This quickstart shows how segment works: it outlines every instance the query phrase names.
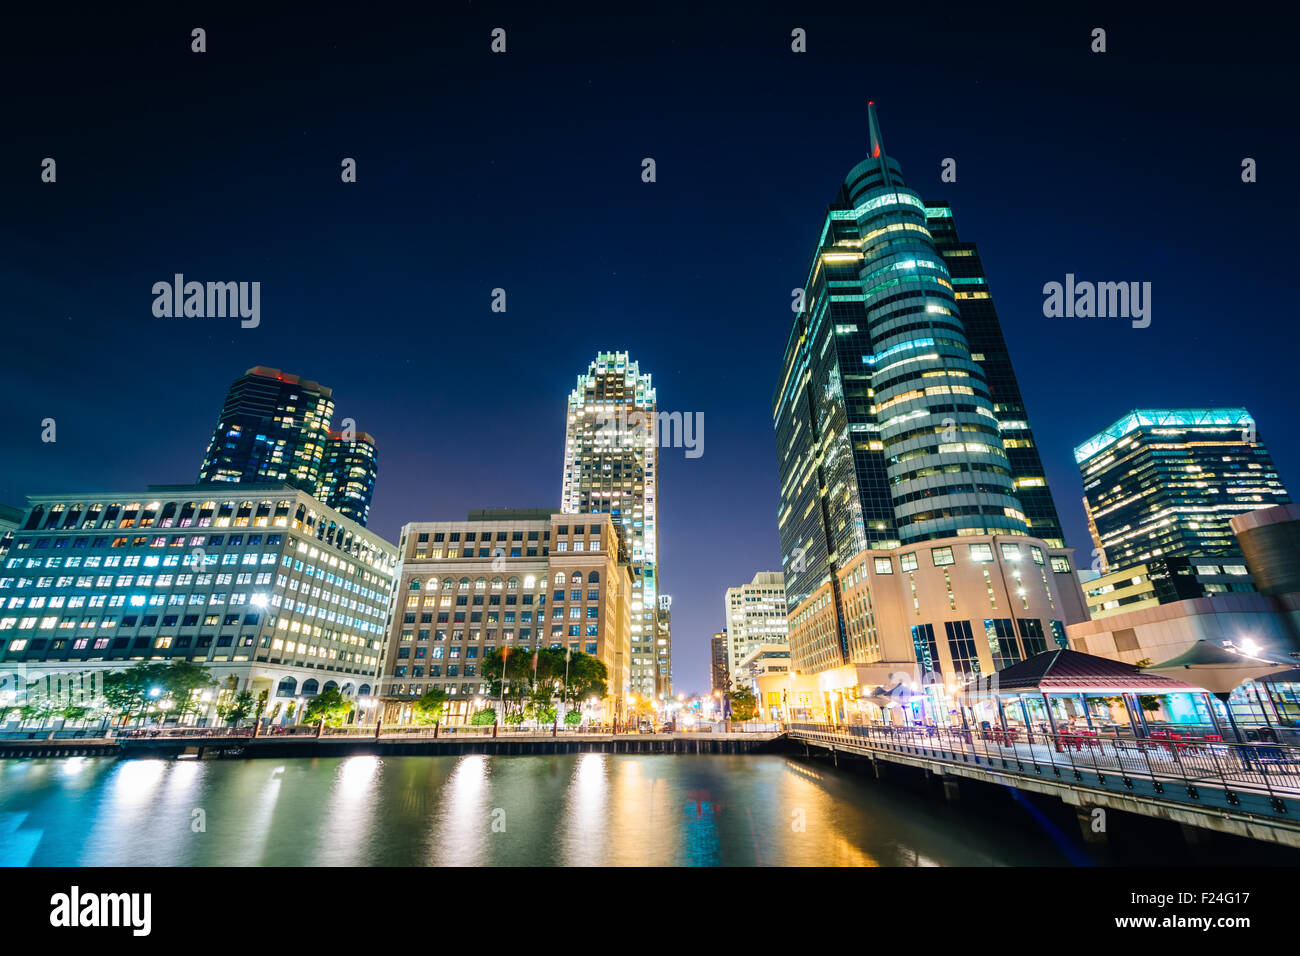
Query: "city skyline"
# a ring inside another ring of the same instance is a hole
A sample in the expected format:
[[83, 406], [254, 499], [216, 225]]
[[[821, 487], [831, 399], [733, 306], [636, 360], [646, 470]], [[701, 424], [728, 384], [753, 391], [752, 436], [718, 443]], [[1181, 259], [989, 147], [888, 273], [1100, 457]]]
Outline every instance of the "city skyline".
[[[789, 290], [803, 283], [812, 209], [823, 209], [840, 175], [867, 152], [866, 99], [880, 103], [892, 149], [925, 199], [950, 202], [964, 234], [977, 240], [1066, 531], [1081, 568], [1090, 549], [1073, 447], [1132, 408], [1242, 406], [1257, 416], [1284, 483], [1300, 463], [1300, 428], [1270, 396], [1286, 373], [1285, 351], [1256, 347], [1286, 289], [1282, 273], [1243, 249], [1190, 242], [1206, 220], [1234, 222], [1264, 243], [1281, 244], [1277, 163], [1294, 132], [1270, 124], [1279, 94], [1267, 84], [1244, 102], [1212, 76], [1160, 77], [1161, 57], [1130, 58], [1151, 26], [1115, 18], [1110, 33], [1126, 40], [1104, 72], [1082, 43], [1037, 21], [985, 39], [987, 60], [1013, 50], [1032, 59], [1059, 88], [1024, 90], [1015, 68], [992, 67], [956, 98], [939, 75], [901, 80], [910, 36], [950, 60], [967, 49], [959, 17], [950, 35], [899, 24], [899, 48], [876, 51], [865, 86], [854, 43], [834, 36], [834, 20], [806, 18], [816, 66], [781, 60], [787, 18], [759, 15], [727, 27], [730, 48], [688, 38], [677, 75], [655, 74], [658, 95], [687, 110], [677, 123], [640, 107], [624, 120], [610, 106], [646, 95], [640, 81], [573, 66], [550, 73], [515, 105], [501, 95], [500, 80], [483, 81], [439, 124], [483, 144], [471, 163], [435, 147], [444, 137], [402, 125], [415, 103], [409, 93], [362, 122], [336, 107], [365, 101], [376, 88], [431, 88], [472, 54], [452, 47], [437, 66], [415, 56], [418, 44], [380, 29], [350, 37], [286, 19], [249, 32], [213, 27], [212, 61], [237, 44], [268, 95], [223, 156], [207, 156], [208, 131], [178, 130], [180, 150], [160, 166], [151, 159], [157, 121], [191, 101], [222, 100], [216, 76], [186, 73], [183, 46], [167, 63], [180, 74], [170, 89], [153, 92], [151, 67], [114, 68], [113, 96], [157, 105], [133, 117], [102, 111], [122, 125], [115, 151], [104, 149], [99, 91], [69, 113], [61, 79], [17, 105], [16, 139], [2, 162], [14, 191], [5, 253], [16, 274], [7, 329], [12, 349], [27, 357], [0, 386], [11, 424], [0, 469], [0, 502], [21, 507], [25, 495], [191, 482], [218, 396], [244, 368], [264, 362], [345, 389], [348, 412], [375, 437], [384, 458], [369, 527], [393, 541], [402, 523], [489, 506], [554, 505], [561, 407], [573, 373], [601, 349], [627, 351], [655, 375], [662, 407], [703, 412], [711, 426], [703, 458], [663, 454], [662, 559], [673, 604], [676, 683], [687, 691], [708, 687], [708, 644], [724, 587], [780, 564], [769, 398], [789, 320]], [[261, 280], [262, 321], [255, 330], [221, 319], [156, 319], [150, 311], [152, 283], [179, 271], [202, 280]], [[1154, 282], [1154, 323], [1144, 330], [1112, 319], [1045, 319], [1041, 287], [1066, 276]], [[114, 63], [142, 42], [164, 46], [173, 22], [146, 25], [135, 42], [98, 22], [55, 40], [38, 38], [15, 61]], [[770, 67], [785, 72], [766, 113], [689, 113], [701, 69], [726, 97]], [[332, 43], [375, 62], [399, 55], [352, 94], [327, 70], [319, 90], [305, 91], [292, 76], [318, 75]], [[181, 349], [189, 366], [182, 388], [149, 375], [105, 374], [115, 348], [128, 344], [157, 364]], [[538, 214], [515, 221], [509, 255], [482, 257], [500, 229], [495, 220], [525, 191]], [[536, 29], [518, 32], [503, 70], [516, 79], [543, 62]], [[620, 53], [633, 62], [673, 47], [671, 31], [647, 29]], [[1124, 92], [1136, 75], [1154, 79], [1160, 115], [1133, 112]], [[454, 426], [471, 453], [453, 469], [438, 451], [438, 433]], [[591, 241], [613, 205], [632, 227], [618, 244]], [[1169, 143], [1201, 142], [1207, 113], [1231, 135], [1172, 159]], [[190, 199], [193, 182], [233, 184], [225, 205]], [[551, 124], [545, 102], [575, 103], [583, 124]], [[526, 467], [473, 466], [509, 442]], [[1239, 142], [1261, 159], [1259, 183], [1241, 183]], [[565, 43], [597, 50], [603, 25], [581, 27]], [[42, 185], [35, 172], [46, 154], [60, 159], [58, 184]], [[305, 105], [283, 130], [276, 98], [291, 94]], [[854, 91], [830, 104], [808, 105], [828, 82]], [[338, 160], [358, 156], [355, 187], [338, 183]], [[106, 346], [49, 351], [51, 329], [68, 341]], [[1105, 112], [1109, 120], [1081, 140], [1079, 119]], [[794, 129], [833, 128], [811, 150]], [[507, 347], [488, 351], [487, 323], [498, 322]], [[642, 157], [658, 159], [658, 182], [641, 182]], [[940, 180], [942, 158], [957, 157], [957, 182]], [[490, 311], [493, 288], [508, 293], [507, 313]], [[474, 383], [483, 357], [490, 358], [494, 381]], [[40, 441], [44, 419], [57, 421], [57, 442]], [[1061, 80], [1054, 58], [1086, 78]], [[755, 196], [763, 196], [764, 228], [755, 228]], [[706, 216], [721, 232], [690, 228]], [[721, 25], [701, 14], [701, 35]]]

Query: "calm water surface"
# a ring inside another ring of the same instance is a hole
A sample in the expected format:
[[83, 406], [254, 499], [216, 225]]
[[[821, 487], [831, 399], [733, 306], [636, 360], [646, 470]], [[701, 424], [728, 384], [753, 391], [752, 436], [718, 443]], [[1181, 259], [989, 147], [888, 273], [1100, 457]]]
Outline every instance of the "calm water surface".
[[864, 778], [780, 756], [579, 754], [555, 756], [374, 757], [185, 761], [90, 758], [0, 760], [0, 865], [273, 865], [306, 866], [425, 865], [813, 865], [896, 866], [1069, 864], [1073, 853], [1062, 833], [1027, 813], [993, 818]]

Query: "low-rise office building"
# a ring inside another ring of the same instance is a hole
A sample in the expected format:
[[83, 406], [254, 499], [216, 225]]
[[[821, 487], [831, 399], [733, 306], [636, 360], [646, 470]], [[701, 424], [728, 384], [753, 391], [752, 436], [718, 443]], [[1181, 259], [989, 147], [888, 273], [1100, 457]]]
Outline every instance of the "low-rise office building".
[[490, 705], [489, 686], [481, 671], [483, 657], [498, 649], [566, 648], [593, 656], [605, 663], [609, 692], [596, 717], [608, 723], [623, 717], [630, 688], [632, 567], [622, 525], [611, 515], [504, 509], [471, 512], [465, 521], [409, 523], [403, 527], [399, 548], [401, 559], [396, 582], [380, 692], [386, 721], [402, 721], [409, 714], [411, 702], [430, 688], [446, 692], [445, 722], [464, 723], [477, 707]]
[[367, 696], [375, 684], [396, 560], [393, 545], [294, 486], [279, 483], [152, 485], [142, 492], [33, 495], [0, 571], [0, 669], [32, 679], [56, 673], [122, 670], [139, 661], [187, 660], [202, 663], [220, 681], [233, 677], [239, 689], [268, 693], [267, 715], [279, 716], [332, 684], [351, 696]]

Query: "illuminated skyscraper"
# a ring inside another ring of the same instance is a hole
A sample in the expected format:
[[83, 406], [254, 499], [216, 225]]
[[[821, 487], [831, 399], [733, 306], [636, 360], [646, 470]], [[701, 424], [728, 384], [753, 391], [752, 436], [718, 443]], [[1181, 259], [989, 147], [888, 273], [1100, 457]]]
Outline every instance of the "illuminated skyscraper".
[[316, 496], [323, 502], [364, 526], [367, 522], [377, 474], [377, 458], [374, 438], [365, 432], [345, 433], [330, 431]]
[[[980, 354], [971, 343], [976, 338], [1002, 343], [986, 292], [978, 265], [956, 293], [946, 257], [967, 258], [954, 232], [936, 240], [931, 223], [948, 219], [942, 206], [931, 208], [905, 184], [898, 163], [884, 153], [873, 105], [869, 108], [870, 156], [848, 172], [826, 214], [804, 289], [803, 303], [793, 323], [773, 404], [781, 488], [779, 523], [787, 597], [793, 609], [830, 577], [861, 549], [888, 549], [925, 540], [973, 534], [1033, 534], [1017, 489], [1016, 465], [1007, 456], [987, 365], [991, 348]], [[1007, 377], [1007, 420], [1025, 418], [1003, 344], [995, 355], [1001, 392]], [[1046, 540], [1054, 546], [1062, 536], [1053, 508], [1040, 507]], [[1051, 504], [1040, 467], [1026, 466], [1042, 495]], [[982, 292], [983, 300], [967, 298], [966, 289]], [[1017, 435], [1028, 435], [1027, 423], [1020, 420]], [[966, 308], [979, 316], [966, 323]]]
[[263, 483], [285, 481], [365, 526], [376, 480], [376, 455], [374, 438], [356, 430], [346, 418], [347, 431], [330, 431], [334, 405], [332, 389], [277, 369], [258, 366], [250, 369], [231, 385], [199, 473], [199, 482]]
[[260, 366], [250, 369], [231, 385], [199, 474], [199, 482], [286, 482], [311, 494], [316, 490], [334, 408], [331, 389], [279, 370]]
[[[898, 163], [884, 152], [874, 107], [869, 106], [869, 157], [850, 170], [826, 212], [806, 279], [793, 302], [796, 313], [773, 400], [780, 496], [778, 512], [791, 664], [800, 675], [816, 674], [822, 712], [844, 714], [859, 706], [862, 687], [887, 686], [892, 668], [904, 662], [926, 681], [959, 682], [1065, 643], [1065, 627], [1086, 614], [976, 249], [958, 240], [946, 204], [927, 204], [905, 183]], [[934, 697], [945, 714], [951, 689]]]
[[1229, 523], [1234, 516], [1291, 501], [1269, 453], [1257, 434], [1254, 420], [1244, 408], [1144, 409], [1131, 412], [1074, 450], [1084, 483], [1084, 502], [1095, 544], [1105, 568], [1123, 568], [1163, 556], [1220, 556], [1241, 559], [1241, 550]]
[[568, 398], [564, 466], [561, 500], [564, 513], [608, 513], [624, 527], [632, 560], [633, 576], [631, 640], [632, 646], [631, 687], [636, 694], [653, 697], [660, 693], [657, 635], [658, 629], [656, 393], [650, 377], [624, 352], [600, 352]]
[[958, 307], [973, 361], [980, 367], [992, 401], [1002, 443], [1009, 462], [1015, 493], [1027, 521], [1029, 534], [1056, 548], [1065, 547], [1062, 526], [1046, 481], [1045, 472], [984, 271], [979, 251], [974, 243], [961, 241], [957, 234], [951, 208], [947, 202], [926, 202], [927, 227], [953, 281], [953, 295]]

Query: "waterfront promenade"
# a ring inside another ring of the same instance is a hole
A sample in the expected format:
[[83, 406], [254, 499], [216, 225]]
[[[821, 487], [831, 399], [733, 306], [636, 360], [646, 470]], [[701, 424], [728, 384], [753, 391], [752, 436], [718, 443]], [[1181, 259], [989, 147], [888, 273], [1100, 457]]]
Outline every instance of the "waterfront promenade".
[[786, 740], [829, 755], [836, 764], [843, 757], [869, 760], [880, 777], [889, 764], [915, 767], [944, 779], [944, 790], [950, 800], [958, 799], [960, 778], [1055, 796], [1076, 807], [1084, 834], [1096, 833], [1091, 824], [1095, 809], [1114, 809], [1300, 848], [1300, 748], [1269, 744], [1194, 743], [1165, 739], [1034, 734], [1032, 740], [1014, 739], [985, 730], [864, 725], [796, 724], [789, 725]]

